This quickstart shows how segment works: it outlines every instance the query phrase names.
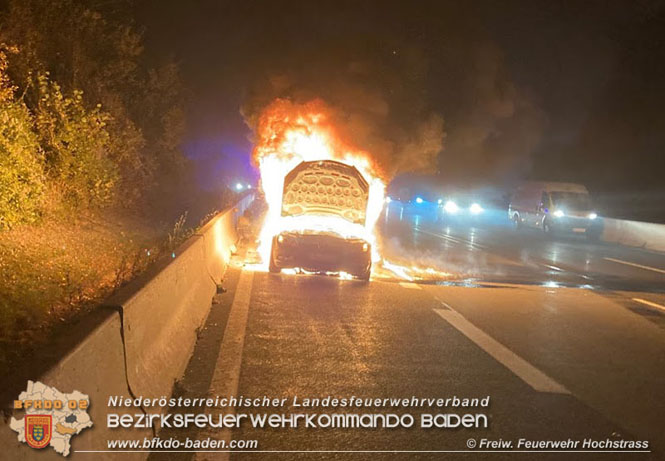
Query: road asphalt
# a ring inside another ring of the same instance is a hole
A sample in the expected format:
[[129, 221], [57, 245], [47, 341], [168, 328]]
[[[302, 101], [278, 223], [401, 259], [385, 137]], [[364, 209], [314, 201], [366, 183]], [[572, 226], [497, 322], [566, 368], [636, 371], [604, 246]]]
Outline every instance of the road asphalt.
[[[159, 434], [165, 436], [257, 441], [257, 448], [229, 454], [234, 459], [664, 459], [665, 433], [662, 417], [665, 413], [665, 310], [665, 255], [569, 237], [550, 239], [536, 231], [517, 232], [502, 223], [464, 225], [438, 222], [425, 216], [405, 212], [401, 218], [381, 222], [383, 255], [398, 264], [437, 268], [436, 276], [407, 280], [378, 267], [369, 283], [313, 274], [271, 274], [256, 270], [240, 252], [223, 282], [228, 291], [216, 297], [186, 374], [176, 387], [176, 394], [195, 397], [231, 395], [285, 399], [284, 405], [269, 407], [242, 407], [207, 410], [213, 414], [375, 414], [414, 417], [413, 427], [379, 428], [255, 428], [249, 423], [231, 431], [205, 430]], [[384, 404], [366, 407], [294, 406], [296, 401], [326, 397], [341, 398], [450, 399], [447, 406]], [[424, 414], [484, 415], [487, 427], [429, 428], [419, 427]], [[587, 441], [649, 441], [649, 452], [630, 453], [584, 452]], [[567, 452], [526, 451], [517, 446], [520, 441], [577, 441], [577, 447]], [[225, 459], [229, 453], [152, 453], [151, 459]], [[489, 398], [488, 406], [455, 407], [455, 399]], [[500, 448], [487, 444], [500, 441], [511, 446]]]

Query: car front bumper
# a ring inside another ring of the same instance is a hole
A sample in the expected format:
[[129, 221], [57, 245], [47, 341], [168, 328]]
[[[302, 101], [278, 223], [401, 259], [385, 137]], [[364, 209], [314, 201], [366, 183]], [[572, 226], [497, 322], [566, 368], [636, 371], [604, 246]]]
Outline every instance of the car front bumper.
[[342, 271], [357, 274], [368, 270], [371, 265], [371, 247], [368, 242], [361, 239], [347, 239], [326, 234], [305, 234], [286, 232], [274, 237], [273, 242], [272, 257], [275, 265], [281, 268], [300, 268], [314, 272], [337, 272]]

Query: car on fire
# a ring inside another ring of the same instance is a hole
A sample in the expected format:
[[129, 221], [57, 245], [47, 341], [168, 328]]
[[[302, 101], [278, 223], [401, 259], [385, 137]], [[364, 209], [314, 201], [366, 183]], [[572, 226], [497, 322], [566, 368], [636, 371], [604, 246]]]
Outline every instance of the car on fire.
[[372, 259], [371, 243], [363, 236], [365, 227], [369, 194], [369, 184], [355, 167], [334, 160], [302, 161], [284, 179], [281, 211], [282, 231], [273, 237], [268, 271], [276, 273], [285, 268], [299, 268], [312, 272], [346, 272], [363, 280], [368, 280], [371, 272]]

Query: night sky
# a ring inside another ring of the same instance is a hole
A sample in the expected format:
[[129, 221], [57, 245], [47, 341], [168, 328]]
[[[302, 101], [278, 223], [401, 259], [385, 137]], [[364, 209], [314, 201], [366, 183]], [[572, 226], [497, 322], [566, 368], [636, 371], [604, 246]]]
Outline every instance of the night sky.
[[662, 203], [665, 166], [665, 3], [661, 1], [550, 1], [322, 2], [282, 2], [274, 1], [230, 2], [218, 1], [139, 1], [138, 22], [144, 25], [148, 51], [156, 60], [171, 54], [181, 63], [184, 77], [191, 92], [186, 151], [212, 175], [242, 169], [251, 146], [245, 119], [274, 97], [289, 97], [300, 101], [317, 95], [339, 107], [349, 117], [371, 125], [370, 148], [382, 134], [390, 143], [394, 157], [415, 155], [405, 147], [427, 143], [419, 137], [436, 135], [422, 128], [435, 116], [443, 117], [445, 136], [437, 167], [428, 169], [445, 180], [466, 184], [504, 184], [523, 178], [585, 182], [596, 194], [618, 198], [641, 197], [652, 203]]

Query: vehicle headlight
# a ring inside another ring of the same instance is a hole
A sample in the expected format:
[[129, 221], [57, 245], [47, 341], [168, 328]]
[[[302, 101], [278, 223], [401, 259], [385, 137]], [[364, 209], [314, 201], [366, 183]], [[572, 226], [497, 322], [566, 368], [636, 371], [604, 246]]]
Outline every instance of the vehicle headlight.
[[444, 206], [444, 210], [448, 213], [452, 214], [456, 214], [458, 212], [459, 208], [457, 204], [453, 201], [452, 200], [448, 200], [445, 204]]
[[565, 215], [564, 211], [560, 210], [555, 210], [553, 213], [554, 216], [558, 218], [564, 217]]
[[362, 251], [365, 252], [367, 252], [369, 249], [369, 244], [367, 243], [363, 243], [362, 247]]
[[484, 211], [482, 207], [477, 203], [473, 203], [470, 208], [470, 212], [473, 214], [479, 214], [483, 212]]
[[282, 234], [279, 234], [277, 238], [277, 240], [280, 244], [281, 243], [284, 241], [284, 238]]
[[421, 204], [423, 203], [423, 199], [421, 197], [417, 197], [416, 199], [416, 203]]
[[588, 218], [591, 220], [593, 220], [597, 218], [597, 214], [595, 212], [591, 212], [590, 214], [589, 212]]
[[387, 203], [391, 203], [392, 202], [392, 198], [389, 196], [385, 198], [385, 202]]

